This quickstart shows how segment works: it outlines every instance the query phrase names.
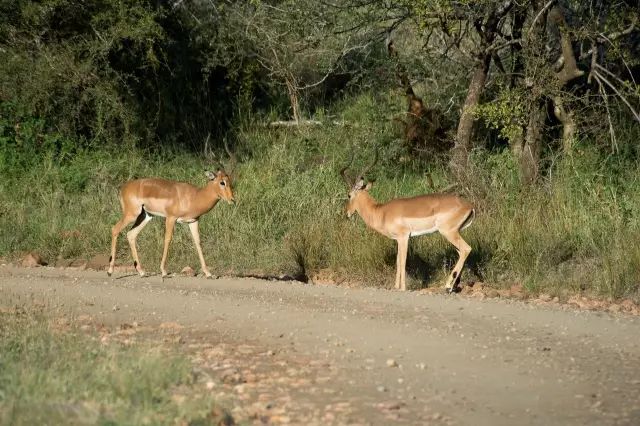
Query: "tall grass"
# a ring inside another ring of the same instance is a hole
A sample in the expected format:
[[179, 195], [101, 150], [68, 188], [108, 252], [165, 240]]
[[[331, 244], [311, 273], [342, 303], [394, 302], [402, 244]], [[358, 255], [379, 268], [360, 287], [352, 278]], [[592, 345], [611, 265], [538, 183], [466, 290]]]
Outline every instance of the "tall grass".
[[[238, 202], [234, 207], [222, 203], [200, 220], [204, 253], [211, 268], [221, 274], [256, 272], [310, 276], [326, 268], [339, 277], [372, 285], [391, 285], [395, 267], [395, 243], [366, 228], [361, 220], [348, 221], [343, 213], [346, 189], [337, 171], [355, 153], [354, 170], [371, 160], [374, 149], [379, 149], [381, 160], [372, 176], [376, 180], [371, 194], [380, 201], [430, 192], [425, 175], [428, 171], [437, 189], [451, 184], [445, 165], [435, 162], [430, 166], [417, 165], [405, 156], [392, 126], [380, 114], [379, 98], [363, 96], [338, 108], [339, 117], [345, 124], [291, 129], [251, 126], [239, 133], [242, 158], [234, 188]], [[633, 161], [617, 157], [607, 157], [585, 144], [547, 167], [539, 185], [527, 188], [519, 184], [516, 164], [508, 151], [494, 152], [479, 150], [473, 154], [467, 180], [471, 184], [455, 189], [475, 203], [479, 212], [475, 223], [462, 233], [473, 248], [466, 279], [481, 279], [498, 287], [520, 282], [533, 292], [546, 291], [557, 294], [586, 291], [614, 297], [637, 297], [640, 278], [640, 195], [633, 184], [640, 179], [640, 171]], [[96, 151], [79, 153], [61, 165], [47, 159], [17, 174], [9, 174], [0, 184], [0, 257], [26, 250], [38, 250], [49, 259], [90, 256], [109, 253], [110, 227], [120, 218], [117, 187], [132, 177], [159, 176], [204, 185], [203, 168], [208, 165], [200, 156], [175, 151], [153, 156], [131, 147], [124, 152]], [[412, 239], [409, 266], [413, 288], [440, 283], [458, 256], [453, 247], [438, 235]], [[160, 220], [154, 221], [139, 236], [141, 260], [149, 271], [158, 270], [164, 231]], [[199, 265], [187, 227], [178, 227], [170, 249], [169, 268], [175, 272], [187, 264]], [[131, 262], [126, 238], [119, 239], [118, 261]]]

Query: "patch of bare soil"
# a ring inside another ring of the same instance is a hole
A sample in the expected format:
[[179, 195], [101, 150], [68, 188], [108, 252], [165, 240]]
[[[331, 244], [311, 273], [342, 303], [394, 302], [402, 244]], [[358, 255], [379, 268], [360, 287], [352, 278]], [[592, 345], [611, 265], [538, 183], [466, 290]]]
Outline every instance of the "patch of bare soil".
[[192, 359], [196, 379], [204, 392], [209, 392], [231, 411], [236, 420], [257, 424], [399, 424], [548, 425], [631, 425], [640, 423], [640, 319], [622, 312], [565, 309], [551, 300], [525, 304], [514, 297], [493, 297], [474, 295], [480, 288], [453, 295], [308, 285], [302, 283], [243, 279], [208, 280], [180, 275], [163, 280], [158, 276], [141, 278], [123, 271], [110, 279], [102, 272], [47, 268], [24, 269], [0, 266], [0, 306], [35, 304], [77, 322], [89, 332], [98, 332], [104, 344], [126, 344], [141, 338], [176, 346]]

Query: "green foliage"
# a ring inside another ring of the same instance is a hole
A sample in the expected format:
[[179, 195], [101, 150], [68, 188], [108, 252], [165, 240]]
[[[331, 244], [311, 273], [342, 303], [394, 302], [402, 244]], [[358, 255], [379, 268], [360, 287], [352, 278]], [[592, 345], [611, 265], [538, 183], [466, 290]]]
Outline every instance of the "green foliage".
[[213, 403], [210, 397], [193, 395], [186, 404], [179, 405], [172, 397], [179, 385], [183, 391], [194, 386], [189, 361], [172, 353], [168, 348], [156, 348], [142, 344], [124, 345], [117, 343], [103, 345], [96, 338], [72, 329], [62, 332], [41, 315], [20, 311], [0, 313], [0, 423], [17, 425], [44, 424], [172, 424], [179, 421], [197, 420], [199, 414], [208, 412]]
[[529, 100], [527, 95], [522, 88], [502, 88], [494, 100], [477, 106], [473, 112], [476, 118], [484, 120], [490, 127], [499, 131], [500, 136], [513, 143], [521, 139], [528, 117], [528, 104]]
[[197, 149], [212, 129], [223, 134], [233, 113], [236, 86], [245, 84], [243, 80], [231, 84], [225, 79], [231, 67], [205, 65], [210, 41], [193, 36], [196, 31], [181, 9], [155, 2], [119, 0], [78, 2], [66, 0], [51, 0], [42, 2], [24, 1], [4, 3], [0, 10], [0, 102], [10, 102], [18, 111], [17, 120], [22, 116], [43, 119], [49, 127], [46, 133], [57, 133], [85, 149], [108, 144], [115, 146], [154, 146], [158, 143]]
[[58, 133], [51, 133], [47, 131], [45, 120], [31, 117], [20, 112], [16, 104], [9, 102], [0, 102], [0, 172], [9, 173], [26, 169], [40, 164], [46, 156], [60, 162], [68, 161], [78, 152], [79, 148], [75, 141]]

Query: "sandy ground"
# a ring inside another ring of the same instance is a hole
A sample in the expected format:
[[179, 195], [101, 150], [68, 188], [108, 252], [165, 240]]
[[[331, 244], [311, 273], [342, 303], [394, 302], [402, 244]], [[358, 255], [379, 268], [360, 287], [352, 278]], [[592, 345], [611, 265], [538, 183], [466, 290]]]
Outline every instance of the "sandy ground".
[[369, 289], [356, 289], [248, 279], [206, 280], [198, 277], [146, 278], [123, 274], [109, 279], [104, 272], [46, 268], [25, 269], [0, 265], [0, 305], [7, 307], [32, 303], [97, 324], [113, 332], [104, 339], [136, 335], [136, 329], [174, 341], [193, 359], [205, 387], [231, 408], [235, 419], [258, 423], [325, 424], [352, 424], [567, 425], [640, 425], [640, 318], [619, 314], [561, 309], [505, 300], [478, 300], [463, 296]]

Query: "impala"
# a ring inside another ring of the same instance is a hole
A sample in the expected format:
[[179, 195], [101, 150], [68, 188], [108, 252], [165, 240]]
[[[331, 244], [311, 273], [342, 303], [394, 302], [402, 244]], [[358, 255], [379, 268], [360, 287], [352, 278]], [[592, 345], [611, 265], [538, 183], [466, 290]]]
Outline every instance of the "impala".
[[369, 193], [372, 183], [365, 183], [365, 175], [377, 161], [377, 151], [374, 160], [353, 180], [347, 175], [347, 171], [353, 160], [353, 155], [349, 164], [340, 171], [349, 191], [346, 211], [348, 218], [357, 212], [366, 224], [378, 232], [398, 242], [395, 288], [406, 290], [406, 261], [409, 241], [410, 237], [437, 232], [444, 236], [457, 250], [460, 257], [445, 283], [445, 287], [451, 293], [460, 277], [464, 263], [472, 248], [460, 236], [460, 231], [470, 225], [475, 216], [474, 207], [467, 201], [455, 195], [442, 193], [438, 194], [429, 194], [408, 198], [397, 198], [385, 203], [377, 203]]
[[160, 267], [163, 278], [167, 276], [166, 263], [169, 245], [172, 238], [176, 222], [188, 224], [197, 252], [203, 273], [210, 279], [212, 275], [206, 265], [200, 242], [198, 219], [209, 211], [222, 199], [231, 204], [235, 203], [230, 177], [221, 166], [217, 172], [205, 171], [205, 175], [210, 180], [202, 189], [188, 183], [156, 178], [146, 178], [129, 181], [122, 186], [120, 192], [120, 201], [123, 213], [122, 218], [112, 228], [112, 238], [110, 262], [108, 272], [109, 277], [113, 272], [115, 261], [117, 239], [119, 234], [124, 227], [133, 222], [132, 228], [127, 232], [127, 236], [134, 261], [134, 267], [141, 277], [145, 275], [137, 253], [136, 237], [154, 216], [165, 217], [165, 231], [163, 252]]

